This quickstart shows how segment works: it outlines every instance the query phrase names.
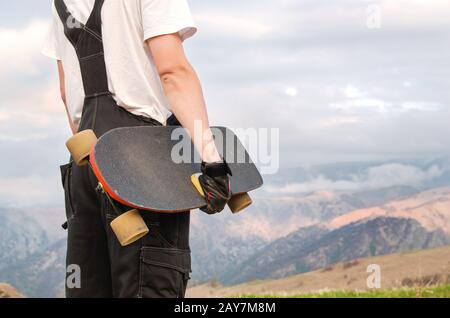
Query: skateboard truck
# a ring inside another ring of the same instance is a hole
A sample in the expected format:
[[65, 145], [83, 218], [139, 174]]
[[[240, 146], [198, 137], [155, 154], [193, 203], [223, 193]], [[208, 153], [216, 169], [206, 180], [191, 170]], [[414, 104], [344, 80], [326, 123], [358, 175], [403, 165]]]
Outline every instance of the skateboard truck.
[[[103, 185], [99, 182], [96, 190], [103, 193], [111, 204], [117, 216], [110, 224], [111, 227], [117, 238], [122, 246], [126, 246], [138, 240], [147, 234], [149, 230], [140, 213], [136, 208], [123, 213], [119, 211], [111, 198], [106, 191], [104, 191]], [[84, 130], [70, 138], [66, 143], [67, 148], [71, 154], [74, 161], [78, 166], [84, 166], [88, 165], [92, 169], [89, 159], [90, 152], [97, 142], [97, 138], [93, 130]]]

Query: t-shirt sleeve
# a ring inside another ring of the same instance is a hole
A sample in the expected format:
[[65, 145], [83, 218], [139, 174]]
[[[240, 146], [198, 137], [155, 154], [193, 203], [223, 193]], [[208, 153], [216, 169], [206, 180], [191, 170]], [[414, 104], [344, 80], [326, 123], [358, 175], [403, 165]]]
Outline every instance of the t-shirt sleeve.
[[61, 22], [55, 7], [53, 3], [52, 10], [52, 21], [47, 34], [46, 38], [41, 49], [41, 53], [51, 58], [58, 60], [62, 60], [62, 50], [64, 37], [64, 33], [63, 26]]
[[144, 35], [144, 41], [150, 38], [167, 34], [178, 33], [183, 41], [196, 33], [197, 29], [188, 4], [186, 0], [141, 0], [141, 6], [142, 20]]

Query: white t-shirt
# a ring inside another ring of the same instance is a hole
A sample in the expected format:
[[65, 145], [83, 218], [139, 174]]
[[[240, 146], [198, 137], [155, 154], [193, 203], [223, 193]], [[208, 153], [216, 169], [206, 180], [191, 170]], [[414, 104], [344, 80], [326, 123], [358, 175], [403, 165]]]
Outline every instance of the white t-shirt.
[[[183, 41], [195, 34], [197, 29], [186, 0], [109, 0], [104, 3], [102, 11], [102, 29], [105, 58], [108, 77], [109, 90], [118, 104], [134, 114], [150, 117], [164, 124], [170, 113], [170, 108], [164, 94], [159, 76], [145, 40], [163, 34], [179, 33]], [[65, 73], [65, 82], [66, 98], [70, 116], [76, 125], [80, 122], [85, 93], [83, 88], [80, 67], [74, 48], [65, 36], [63, 25], [53, 4], [53, 22], [41, 53], [62, 62]], [[96, 0], [65, 0], [68, 9], [74, 17], [81, 22], [85, 24]]]

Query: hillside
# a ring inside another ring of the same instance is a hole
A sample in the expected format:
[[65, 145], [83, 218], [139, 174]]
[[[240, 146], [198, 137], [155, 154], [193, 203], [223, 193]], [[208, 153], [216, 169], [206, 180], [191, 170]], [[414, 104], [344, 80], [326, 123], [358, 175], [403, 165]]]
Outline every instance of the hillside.
[[9, 284], [0, 283], [0, 298], [21, 298], [24, 296], [21, 294]]
[[15, 265], [24, 261], [30, 256], [43, 251], [49, 243], [49, 240], [46, 231], [43, 230], [35, 220], [18, 211], [11, 212], [0, 208], [0, 281], [3, 281], [1, 275], [6, 267], [14, 267]]
[[62, 239], [51, 245], [42, 252], [34, 254], [24, 261], [5, 269], [0, 272], [0, 281], [4, 281], [10, 283], [23, 293], [27, 297], [48, 298], [64, 296], [65, 266], [66, 240]]
[[387, 289], [409, 287], [419, 287], [443, 284], [450, 284], [450, 246], [440, 248], [381, 256], [361, 259], [350, 262], [338, 263], [319, 270], [276, 280], [268, 280], [254, 281], [233, 286], [225, 287], [210, 283], [188, 288], [187, 297], [226, 297], [244, 295], [276, 295], [285, 296], [333, 290], [358, 291], [368, 291], [366, 283], [368, 275], [366, 271], [369, 264], [378, 264], [381, 268], [381, 289]]
[[441, 231], [428, 231], [414, 219], [392, 218], [379, 217], [381, 218], [363, 220], [349, 224], [334, 230], [328, 231], [323, 227], [317, 226], [300, 229], [289, 236], [276, 241], [256, 253], [246, 261], [221, 277], [221, 281], [227, 284], [234, 284], [256, 279], [271, 278], [280, 278], [321, 268], [333, 263], [351, 260], [364, 257], [381, 255], [417, 249], [423, 249], [446, 245], [450, 243], [450, 237]]
[[[450, 187], [442, 187], [424, 191], [392, 200], [375, 207], [357, 209], [323, 221], [311, 226], [302, 227], [288, 235], [273, 241], [257, 251], [218, 277], [219, 281], [226, 284], [235, 284], [255, 279], [270, 278], [279, 278], [313, 270], [341, 261], [348, 261], [356, 258], [381, 255], [409, 250], [430, 248], [442, 246], [450, 243]], [[375, 192], [370, 195], [352, 194], [338, 195], [330, 193], [327, 195], [322, 192], [322, 197], [334, 198], [339, 197], [353, 197], [353, 203], [356, 197], [363, 198], [374, 196]], [[392, 189], [383, 193], [393, 193]]]
[[429, 231], [437, 230], [439, 229], [450, 235], [450, 187], [442, 187], [425, 191], [410, 197], [400, 200], [395, 200], [384, 204], [380, 206], [356, 210], [350, 213], [337, 217], [329, 222], [327, 226], [333, 229], [364, 219], [380, 217], [412, 218], [416, 220]]
[[227, 211], [218, 215], [211, 216], [196, 212], [192, 213], [191, 238], [193, 280], [203, 282], [211, 278], [222, 278], [230, 272], [230, 268], [234, 268], [242, 262], [253, 257], [256, 251], [260, 251], [268, 245], [293, 233], [302, 228], [323, 223], [356, 210], [382, 204], [389, 200], [407, 196], [418, 192], [415, 188], [401, 186], [353, 192], [317, 191], [312, 193], [294, 196], [268, 197], [254, 197], [254, 205], [241, 213], [234, 215]]
[[[448, 242], [449, 234], [450, 171], [448, 162], [403, 163], [400, 170], [410, 172], [399, 181], [399, 165], [381, 163], [339, 164], [304, 168], [282, 169], [279, 174], [265, 178], [266, 186], [252, 194], [255, 203], [248, 209], [236, 215], [227, 210], [220, 214], [212, 216], [196, 211], [192, 213], [191, 242], [193, 274], [191, 282], [200, 283], [215, 279], [224, 284], [233, 284], [259, 278], [279, 278], [312, 270], [337, 262], [363, 257], [416, 249], [440, 246]], [[28, 297], [57, 297], [62, 295], [66, 233], [60, 226], [64, 219], [64, 211], [60, 208], [0, 208], [0, 282], [10, 283]], [[416, 178], [418, 171], [421, 182], [410, 182], [412, 178]], [[434, 173], [432, 178], [421, 178], [430, 171]]]
[[[4, 282], [12, 285], [26, 297], [54, 297], [62, 294], [65, 274], [65, 239], [57, 239], [67, 232], [62, 230], [59, 224], [61, 219], [59, 215], [62, 210], [22, 209], [0, 209], [0, 282]], [[56, 213], [53, 218], [50, 213]], [[47, 217], [48, 222], [44, 221]]]

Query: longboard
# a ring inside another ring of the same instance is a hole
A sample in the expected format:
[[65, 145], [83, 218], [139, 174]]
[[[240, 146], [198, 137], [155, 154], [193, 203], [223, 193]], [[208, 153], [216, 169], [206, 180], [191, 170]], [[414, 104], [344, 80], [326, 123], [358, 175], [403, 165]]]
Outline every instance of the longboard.
[[[117, 212], [117, 217], [111, 222], [111, 226], [121, 245], [125, 246], [132, 243], [147, 234], [149, 230], [139, 213], [147, 211], [166, 213], [177, 213], [204, 207], [207, 202], [195, 176], [200, 173], [200, 159], [186, 131], [180, 127], [170, 126], [162, 127], [144, 126], [142, 127], [129, 127], [113, 129], [98, 138], [92, 130], [86, 130], [78, 133], [68, 140], [66, 144], [75, 163], [80, 166], [88, 165], [98, 180], [98, 184], [114, 207], [114, 200], [133, 209], [125, 213]], [[260, 174], [243, 145], [232, 131], [223, 127], [213, 127], [212, 130], [219, 153], [226, 159], [232, 173], [230, 182], [232, 197], [228, 204], [233, 213], [239, 212], [252, 203], [249, 192], [262, 186], [263, 180]]]
[[[114, 199], [121, 203], [134, 208], [156, 212], [173, 213], [196, 209], [205, 206], [205, 200], [191, 183], [191, 176], [200, 172], [199, 158], [191, 142], [180, 144], [184, 141], [190, 140], [185, 130], [178, 127], [130, 127], [111, 130], [98, 139], [90, 154], [90, 162], [96, 176], [106, 192]], [[232, 172], [231, 183], [232, 194], [236, 195], [249, 192], [262, 186], [263, 182], [262, 177], [242, 144], [232, 131], [223, 127], [212, 127], [219, 153], [225, 158]]]

